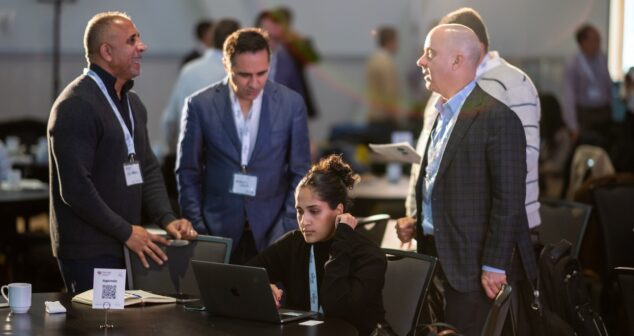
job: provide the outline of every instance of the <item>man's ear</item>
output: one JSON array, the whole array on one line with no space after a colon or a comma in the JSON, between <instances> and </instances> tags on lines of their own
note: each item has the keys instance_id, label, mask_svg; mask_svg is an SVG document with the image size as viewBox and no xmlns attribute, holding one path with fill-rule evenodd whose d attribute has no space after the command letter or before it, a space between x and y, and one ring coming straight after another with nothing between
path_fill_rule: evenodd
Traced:
<instances>
[{"instance_id":1,"label":"man's ear","mask_svg":"<svg viewBox=\"0 0 634 336\"><path fill-rule=\"evenodd\" d=\"M109 44L105 43L102 43L99 48L99 53L102 59L103 59L108 62L112 61L112 48Z\"/></svg>"},{"instance_id":2,"label":"man's ear","mask_svg":"<svg viewBox=\"0 0 634 336\"><path fill-rule=\"evenodd\" d=\"M457 54L454 59L452 63L452 70L455 70L460 67L464 59L464 56L461 54Z\"/></svg>"}]
</instances>

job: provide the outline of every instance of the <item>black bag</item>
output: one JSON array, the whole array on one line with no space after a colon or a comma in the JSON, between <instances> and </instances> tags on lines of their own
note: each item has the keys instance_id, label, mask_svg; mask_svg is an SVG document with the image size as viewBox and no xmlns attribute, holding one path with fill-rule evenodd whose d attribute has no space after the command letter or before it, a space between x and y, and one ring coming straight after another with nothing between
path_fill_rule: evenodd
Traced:
<instances>
[{"instance_id":1,"label":"black bag","mask_svg":"<svg viewBox=\"0 0 634 336\"><path fill-rule=\"evenodd\" d=\"M540 277L538 281L541 302L546 306L547 310L555 314L570 325L578 336L607 336L608 334L602 319L591 307L588 291L582 282L581 269L578 260L571 256L571 243L563 239L558 243L545 246L542 251L538 260L539 265Z\"/></svg>"}]
</instances>

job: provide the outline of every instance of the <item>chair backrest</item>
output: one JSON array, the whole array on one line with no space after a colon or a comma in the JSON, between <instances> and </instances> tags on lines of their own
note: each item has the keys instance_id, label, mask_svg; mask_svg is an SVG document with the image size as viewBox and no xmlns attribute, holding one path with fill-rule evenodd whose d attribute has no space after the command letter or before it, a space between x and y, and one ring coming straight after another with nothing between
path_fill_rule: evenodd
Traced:
<instances>
[{"instance_id":1,"label":"chair backrest","mask_svg":"<svg viewBox=\"0 0 634 336\"><path fill-rule=\"evenodd\" d=\"M617 274L619 285L621 292L621 297L626 311L628 323L629 335L634 335L634 267L616 267L615 270Z\"/></svg>"},{"instance_id":2,"label":"chair backrest","mask_svg":"<svg viewBox=\"0 0 634 336\"><path fill-rule=\"evenodd\" d=\"M573 198L575 191L581 187L584 182L590 178L594 178L611 175L615 173L614 167L607 152L600 147L588 145L579 145L575 151L570 168L570 174L567 195L566 193L566 198L570 200Z\"/></svg>"},{"instance_id":3,"label":"chair backrest","mask_svg":"<svg viewBox=\"0 0 634 336\"><path fill-rule=\"evenodd\" d=\"M160 246L168 257L168 261L161 266L149 260L150 267L146 268L142 265L138 257L124 247L124 254L127 272L128 285L129 289L140 289L161 294L183 294L198 297L200 293L191 264L192 259L215 262L228 263L232 245L232 240L228 238L200 235L196 239L183 246Z\"/></svg>"},{"instance_id":4,"label":"chair backrest","mask_svg":"<svg viewBox=\"0 0 634 336\"><path fill-rule=\"evenodd\" d=\"M624 182L600 186L592 189L591 194L603 233L607 270L612 271L616 266L634 267L634 253L632 253L632 243L634 239L634 183L630 182Z\"/></svg>"},{"instance_id":5,"label":"chair backrest","mask_svg":"<svg viewBox=\"0 0 634 336\"><path fill-rule=\"evenodd\" d=\"M412 252L389 249L383 249L386 255L388 261L383 292L383 302L386 313L385 318L395 332L399 335L406 335L420 323L425 298L433 276L437 261L435 257L425 255Z\"/></svg>"},{"instance_id":6,"label":"chair backrest","mask_svg":"<svg viewBox=\"0 0 634 336\"><path fill-rule=\"evenodd\" d=\"M484 336L498 336L502 334L502 330L508 313L511 300L511 295L512 289L510 285L504 285L496 297L490 309L484 326L481 335Z\"/></svg>"},{"instance_id":7,"label":"chair backrest","mask_svg":"<svg viewBox=\"0 0 634 336\"><path fill-rule=\"evenodd\" d=\"M576 258L579 256L579 250L586 230L592 207L585 204L574 202L558 200L540 200L540 206L541 224L535 229L539 233L540 241L545 245L557 243L564 238L572 244L572 256Z\"/></svg>"},{"instance_id":8,"label":"chair backrest","mask_svg":"<svg viewBox=\"0 0 634 336\"><path fill-rule=\"evenodd\" d=\"M387 223L390 219L390 215L386 214L378 214L367 217L359 219L355 230L362 235L374 242L377 246L381 246Z\"/></svg>"}]
</instances>

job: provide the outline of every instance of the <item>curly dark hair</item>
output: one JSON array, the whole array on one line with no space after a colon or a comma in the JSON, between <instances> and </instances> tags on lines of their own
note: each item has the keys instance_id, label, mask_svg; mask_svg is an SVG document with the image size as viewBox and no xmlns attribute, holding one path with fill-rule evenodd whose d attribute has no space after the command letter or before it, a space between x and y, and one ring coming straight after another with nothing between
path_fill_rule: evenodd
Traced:
<instances>
[{"instance_id":1,"label":"curly dark hair","mask_svg":"<svg viewBox=\"0 0 634 336\"><path fill-rule=\"evenodd\" d=\"M345 209L349 208L351 204L348 193L360 179L359 175L354 172L348 163L343 161L341 155L333 154L321 159L318 163L314 164L306 175L298 185L297 190L303 187L308 187L317 194L319 198L327 203L331 209L335 209L338 204L343 204Z\"/></svg>"}]
</instances>

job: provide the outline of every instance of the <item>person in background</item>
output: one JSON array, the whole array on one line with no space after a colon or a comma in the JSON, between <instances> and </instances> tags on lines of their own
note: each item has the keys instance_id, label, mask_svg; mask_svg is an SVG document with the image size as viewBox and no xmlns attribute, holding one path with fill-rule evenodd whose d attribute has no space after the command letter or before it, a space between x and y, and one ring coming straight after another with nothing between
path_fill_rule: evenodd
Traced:
<instances>
[{"instance_id":1,"label":"person in background","mask_svg":"<svg viewBox=\"0 0 634 336\"><path fill-rule=\"evenodd\" d=\"M162 120L164 141L166 146L164 151L166 155L175 155L183 107L186 97L203 88L221 80L227 75L222 60L222 49L224 42L228 36L240 28L240 24L234 19L226 18L219 21L215 24L211 30L211 34L213 43L211 48L206 49L201 57L190 62L183 67L180 72L167 105L164 111Z\"/></svg>"},{"instance_id":2,"label":"person in background","mask_svg":"<svg viewBox=\"0 0 634 336\"><path fill-rule=\"evenodd\" d=\"M146 125L147 112L139 97L132 90L134 78L140 75L142 55L146 48L135 25L126 14L119 12L104 12L94 16L87 24L84 37L84 45L88 68L64 89L52 106L48 126L51 207L50 211L51 241L54 255L58 261L67 290L72 293L93 288L93 268L125 268L123 257L124 245L140 258L145 267L149 267L147 257L159 264L166 262L167 257L157 244L170 244L165 238L151 234L140 226L143 212L152 224L157 224L177 239L192 239L197 236L189 221L176 218L169 204L158 162L150 147Z\"/></svg>"},{"instance_id":3,"label":"person in background","mask_svg":"<svg viewBox=\"0 0 634 336\"><path fill-rule=\"evenodd\" d=\"M212 35L211 31L213 26L213 21L206 19L204 19L199 21L196 25L194 31L197 45L188 53L182 58L180 65L182 67L189 62L196 59L200 57L204 54L206 50L212 46Z\"/></svg>"},{"instance_id":4,"label":"person in background","mask_svg":"<svg viewBox=\"0 0 634 336\"><path fill-rule=\"evenodd\" d=\"M290 54L300 69L300 77L304 90L304 97L307 107L308 118L312 118L318 115L317 105L314 103L310 82L307 80L309 67L320 62L320 56L313 44L311 39L301 35L293 29L293 12L289 7L283 6L279 6L273 12L278 18L282 27L282 42L286 49Z\"/></svg>"},{"instance_id":5,"label":"person in background","mask_svg":"<svg viewBox=\"0 0 634 336\"><path fill-rule=\"evenodd\" d=\"M481 45L474 31L464 25L454 24L440 24L427 35L423 53L417 63L421 67L427 87L439 95L435 105L436 113L432 117L434 126L424 153L416 187L416 203L419 209L417 219L406 218L397 220L397 235L404 244L416 236L418 252L438 257L445 300L444 321L456 327L465 335L480 335L494 298L504 286L525 279L533 281L536 277L536 262L530 239L524 202L526 189L526 143L524 129L518 116L508 107L484 91L476 81L476 72L481 60Z\"/></svg>"},{"instance_id":6,"label":"person in background","mask_svg":"<svg viewBox=\"0 0 634 336\"><path fill-rule=\"evenodd\" d=\"M579 47L579 52L572 56L565 66L564 75L564 98L562 102L564 121L570 133L573 143L588 144L599 146L609 152L612 142L611 130L612 126L612 111L611 107L612 95L612 81L608 69L606 56L601 51L601 38L597 29L589 24L585 24L577 29L575 36Z\"/></svg>"},{"instance_id":7,"label":"person in background","mask_svg":"<svg viewBox=\"0 0 634 336\"><path fill-rule=\"evenodd\" d=\"M384 312L382 300L382 292L387 264L385 254L372 242L355 231L357 220L348 212L349 206L348 192L359 178L345 162L337 155L330 155L314 165L298 185L295 191L295 203L298 229L288 233L253 259L248 264L253 266L266 268L269 276L274 297L279 308L282 299L289 308L322 312L327 317L339 317L351 323L358 329L360 335L369 335L379 323L384 323ZM284 290L278 288L277 284L283 285Z\"/></svg>"},{"instance_id":8,"label":"person in background","mask_svg":"<svg viewBox=\"0 0 634 336\"><path fill-rule=\"evenodd\" d=\"M384 26L378 28L375 33L376 41L378 48L369 58L366 64L366 72L367 92L369 103L368 123L369 141L374 142L382 143L391 142L391 132L396 130L401 117L400 99L401 100L399 73L395 64L394 57L398 49L398 32L392 27Z\"/></svg>"},{"instance_id":9,"label":"person in background","mask_svg":"<svg viewBox=\"0 0 634 336\"><path fill-rule=\"evenodd\" d=\"M264 11L258 15L256 22L256 26L261 28L268 33L271 52L270 71L269 75L271 79L278 83L283 85L300 94L305 102L306 89L302 77L302 73L300 65L295 61L284 45L283 40L284 29L280 19L280 15L275 12L269 11Z\"/></svg>"},{"instance_id":10,"label":"person in background","mask_svg":"<svg viewBox=\"0 0 634 336\"><path fill-rule=\"evenodd\" d=\"M281 236L295 227L293 191L310 166L309 140L305 103L297 93L268 79L269 73L270 50L266 34L262 29L251 28L236 31L226 39L223 49L223 61L228 75L226 79L206 88L187 98L178 146L176 173L179 191L179 201L184 217L191 220L196 230L201 233L233 238L232 263L244 263Z\"/></svg>"}]
</instances>

